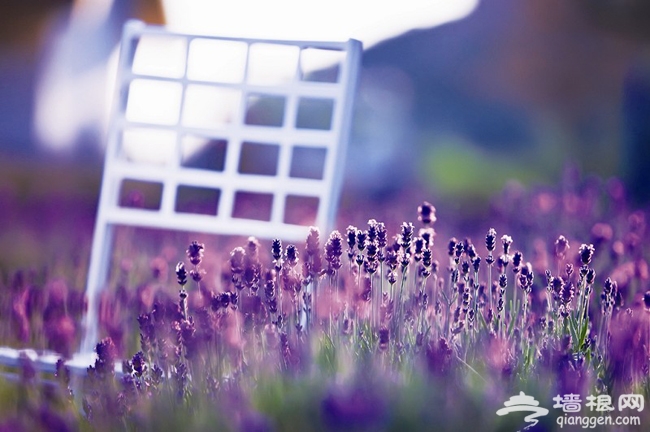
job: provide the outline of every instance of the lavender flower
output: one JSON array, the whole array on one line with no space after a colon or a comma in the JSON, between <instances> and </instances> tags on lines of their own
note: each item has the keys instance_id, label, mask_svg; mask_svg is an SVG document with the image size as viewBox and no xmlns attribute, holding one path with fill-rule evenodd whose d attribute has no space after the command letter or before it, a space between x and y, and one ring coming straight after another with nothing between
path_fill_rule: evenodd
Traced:
<instances>
[{"instance_id":1,"label":"lavender flower","mask_svg":"<svg viewBox=\"0 0 650 432\"><path fill-rule=\"evenodd\" d=\"M295 245L291 244L287 246L285 253L285 261L289 267L293 268L294 267L295 267L298 262L299 253Z\"/></svg>"},{"instance_id":2,"label":"lavender flower","mask_svg":"<svg viewBox=\"0 0 650 432\"><path fill-rule=\"evenodd\" d=\"M377 270L379 263L377 256L377 247L374 243L370 243L367 247L367 253L365 259L363 263L364 267L364 271L369 274L374 274Z\"/></svg>"},{"instance_id":3,"label":"lavender flower","mask_svg":"<svg viewBox=\"0 0 650 432\"><path fill-rule=\"evenodd\" d=\"M366 231L361 230L357 230L356 237L356 241L357 249L360 251L364 251L367 245L367 238L368 236Z\"/></svg>"},{"instance_id":4,"label":"lavender flower","mask_svg":"<svg viewBox=\"0 0 650 432\"><path fill-rule=\"evenodd\" d=\"M570 304L573 299L575 291L575 289L574 284L570 281L566 281L564 284L561 294L561 298L560 299L562 303L562 304L566 306Z\"/></svg>"},{"instance_id":5,"label":"lavender flower","mask_svg":"<svg viewBox=\"0 0 650 432\"><path fill-rule=\"evenodd\" d=\"M563 258L566 254L566 253L570 248L569 241L562 235L560 235L556 241L555 244L555 253L556 257L561 258Z\"/></svg>"},{"instance_id":6,"label":"lavender flower","mask_svg":"<svg viewBox=\"0 0 650 432\"><path fill-rule=\"evenodd\" d=\"M496 240L497 234L495 229L494 228L490 228L487 233L485 241L486 243L486 247L488 251L490 254L495 250L496 246Z\"/></svg>"},{"instance_id":7,"label":"lavender flower","mask_svg":"<svg viewBox=\"0 0 650 432\"><path fill-rule=\"evenodd\" d=\"M431 204L426 201L418 207L418 220L425 225L433 224L436 220L436 211L435 207Z\"/></svg>"},{"instance_id":8,"label":"lavender flower","mask_svg":"<svg viewBox=\"0 0 650 432\"><path fill-rule=\"evenodd\" d=\"M457 240L455 237L452 237L448 242L448 254L451 258L452 257L455 255Z\"/></svg>"},{"instance_id":9,"label":"lavender flower","mask_svg":"<svg viewBox=\"0 0 650 432\"><path fill-rule=\"evenodd\" d=\"M414 226L410 223L403 222L401 226L400 245L404 251L408 251L410 249L411 243L413 239L414 230Z\"/></svg>"},{"instance_id":10,"label":"lavender flower","mask_svg":"<svg viewBox=\"0 0 650 432\"><path fill-rule=\"evenodd\" d=\"M322 265L322 259L320 249L320 233L317 227L310 227L305 247L305 262L308 266L308 273L311 278L314 278L321 273Z\"/></svg>"},{"instance_id":11,"label":"lavender flower","mask_svg":"<svg viewBox=\"0 0 650 432\"><path fill-rule=\"evenodd\" d=\"M567 279L571 278L571 274L572 275L574 271L574 267L573 264L569 263L567 263L565 267L565 272L567 276Z\"/></svg>"},{"instance_id":12,"label":"lavender flower","mask_svg":"<svg viewBox=\"0 0 650 432\"><path fill-rule=\"evenodd\" d=\"M117 357L116 352L116 348L111 338L110 337L104 339L96 345L97 358L94 365L89 367L88 370L89 375L93 376L97 376L101 379L107 376L114 376L114 365Z\"/></svg>"},{"instance_id":13,"label":"lavender flower","mask_svg":"<svg viewBox=\"0 0 650 432\"><path fill-rule=\"evenodd\" d=\"M183 262L178 262L176 266L175 272L177 277L177 281L179 285L184 286L187 282L187 272L185 268L185 266Z\"/></svg>"},{"instance_id":14,"label":"lavender flower","mask_svg":"<svg viewBox=\"0 0 650 432\"><path fill-rule=\"evenodd\" d=\"M413 256L415 261L420 262L425 246L426 248L424 240L420 237L416 237L413 243L414 243L414 252Z\"/></svg>"},{"instance_id":15,"label":"lavender flower","mask_svg":"<svg viewBox=\"0 0 650 432\"><path fill-rule=\"evenodd\" d=\"M422 262L425 268L432 268L433 273L436 273L438 265L437 261L432 261L432 253L430 249L425 249L422 256ZM434 265L435 262L435 269L433 269Z\"/></svg>"},{"instance_id":16,"label":"lavender flower","mask_svg":"<svg viewBox=\"0 0 650 432\"><path fill-rule=\"evenodd\" d=\"M389 329L385 327L381 327L379 331L379 347L380 351L385 351L388 349L389 341Z\"/></svg>"},{"instance_id":17,"label":"lavender flower","mask_svg":"<svg viewBox=\"0 0 650 432\"><path fill-rule=\"evenodd\" d=\"M580 259L583 265L589 265L591 262L593 255L595 251L594 246L591 244L582 244L579 248L579 253Z\"/></svg>"},{"instance_id":18,"label":"lavender flower","mask_svg":"<svg viewBox=\"0 0 650 432\"><path fill-rule=\"evenodd\" d=\"M186 252L189 259L191 263L195 266L199 265L203 259L204 249L204 244L200 243L196 241L192 241L188 248Z\"/></svg>"},{"instance_id":19,"label":"lavender flower","mask_svg":"<svg viewBox=\"0 0 650 432\"><path fill-rule=\"evenodd\" d=\"M434 244L434 240L436 233L434 229L430 227L426 227L428 228L421 228L418 233L418 236L422 238L425 244L425 248L431 248Z\"/></svg>"},{"instance_id":20,"label":"lavender flower","mask_svg":"<svg viewBox=\"0 0 650 432\"><path fill-rule=\"evenodd\" d=\"M586 275L586 282L588 285L592 285L594 283L596 274L595 270L593 268L589 268Z\"/></svg>"},{"instance_id":21,"label":"lavender flower","mask_svg":"<svg viewBox=\"0 0 650 432\"><path fill-rule=\"evenodd\" d=\"M510 262L510 256L506 254L501 254L497 260L497 267L500 273L501 272L505 272L507 267Z\"/></svg>"},{"instance_id":22,"label":"lavender flower","mask_svg":"<svg viewBox=\"0 0 650 432\"><path fill-rule=\"evenodd\" d=\"M146 371L147 367L145 357L143 351L139 351L132 357L131 363L133 367L133 371L136 377L142 377Z\"/></svg>"},{"instance_id":23,"label":"lavender flower","mask_svg":"<svg viewBox=\"0 0 650 432\"><path fill-rule=\"evenodd\" d=\"M352 225L348 226L346 230L346 234L348 249L348 256L351 260L354 255L356 244L357 232L357 228Z\"/></svg>"},{"instance_id":24,"label":"lavender flower","mask_svg":"<svg viewBox=\"0 0 650 432\"><path fill-rule=\"evenodd\" d=\"M282 243L280 239L274 239L272 242L272 248L271 248L273 260L278 264L282 256Z\"/></svg>"},{"instance_id":25,"label":"lavender flower","mask_svg":"<svg viewBox=\"0 0 650 432\"><path fill-rule=\"evenodd\" d=\"M455 245L455 250L454 252L456 261L458 261L464 251L464 244L461 242L457 242Z\"/></svg>"},{"instance_id":26,"label":"lavender flower","mask_svg":"<svg viewBox=\"0 0 650 432\"><path fill-rule=\"evenodd\" d=\"M377 238L376 242L380 250L386 247L387 243L387 233L384 222L377 222L376 224Z\"/></svg>"},{"instance_id":27,"label":"lavender flower","mask_svg":"<svg viewBox=\"0 0 650 432\"><path fill-rule=\"evenodd\" d=\"M478 273L480 268L481 258L478 256L476 256L472 261L472 265L474 269L474 272Z\"/></svg>"},{"instance_id":28,"label":"lavender flower","mask_svg":"<svg viewBox=\"0 0 650 432\"><path fill-rule=\"evenodd\" d=\"M523 256L521 252L517 251L518 252L515 252L512 258L513 270L516 273L520 271L520 267L522 262Z\"/></svg>"},{"instance_id":29,"label":"lavender flower","mask_svg":"<svg viewBox=\"0 0 650 432\"><path fill-rule=\"evenodd\" d=\"M238 275L243 273L245 265L245 258L246 252L244 248L240 247L236 247L231 251L230 256L230 267L232 275Z\"/></svg>"},{"instance_id":30,"label":"lavender flower","mask_svg":"<svg viewBox=\"0 0 650 432\"><path fill-rule=\"evenodd\" d=\"M259 288L259 284L261 276L262 266L259 257L259 253L260 245L258 240L254 237L249 237L248 240L244 256L243 284L249 289L251 293L255 294Z\"/></svg>"},{"instance_id":31,"label":"lavender flower","mask_svg":"<svg viewBox=\"0 0 650 432\"><path fill-rule=\"evenodd\" d=\"M190 270L189 274L194 281L198 283L202 280L206 273L204 269L199 268L195 268L195 269Z\"/></svg>"},{"instance_id":32,"label":"lavender flower","mask_svg":"<svg viewBox=\"0 0 650 432\"><path fill-rule=\"evenodd\" d=\"M325 247L325 259L328 264L327 274L332 275L341 268L342 244L343 240L340 233L337 231L333 231L327 241Z\"/></svg>"},{"instance_id":33,"label":"lavender flower","mask_svg":"<svg viewBox=\"0 0 650 432\"><path fill-rule=\"evenodd\" d=\"M372 243L377 243L378 231L378 222L374 219L369 219L367 223L368 224L367 235L367 240L369 244Z\"/></svg>"},{"instance_id":34,"label":"lavender flower","mask_svg":"<svg viewBox=\"0 0 650 432\"><path fill-rule=\"evenodd\" d=\"M560 277L553 277L550 283L550 287L553 293L554 299L557 301L559 301L562 294L562 289L564 285L564 280Z\"/></svg>"},{"instance_id":35,"label":"lavender flower","mask_svg":"<svg viewBox=\"0 0 650 432\"><path fill-rule=\"evenodd\" d=\"M468 257L472 260L477 257L477 254L475 246L473 245L469 239L466 239L466 243L464 245L464 251Z\"/></svg>"},{"instance_id":36,"label":"lavender flower","mask_svg":"<svg viewBox=\"0 0 650 432\"><path fill-rule=\"evenodd\" d=\"M503 249L503 253L508 256L510 247L513 242L513 238L508 235L503 235L501 238Z\"/></svg>"},{"instance_id":37,"label":"lavender flower","mask_svg":"<svg viewBox=\"0 0 650 432\"><path fill-rule=\"evenodd\" d=\"M273 269L267 269L264 275L264 291L265 295L268 300L273 299L276 295L276 283L275 285L276 274Z\"/></svg>"}]
</instances>

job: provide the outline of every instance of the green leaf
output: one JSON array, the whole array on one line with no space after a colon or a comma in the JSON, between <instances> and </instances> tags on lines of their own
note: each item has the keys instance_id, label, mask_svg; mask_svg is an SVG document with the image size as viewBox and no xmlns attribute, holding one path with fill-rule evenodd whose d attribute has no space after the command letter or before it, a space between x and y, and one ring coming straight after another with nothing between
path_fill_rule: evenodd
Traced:
<instances>
[{"instance_id":1,"label":"green leaf","mask_svg":"<svg viewBox=\"0 0 650 432\"><path fill-rule=\"evenodd\" d=\"M579 347L582 347L583 344L586 339L589 321L588 319L585 319L580 330L579 339Z\"/></svg>"},{"instance_id":2,"label":"green leaf","mask_svg":"<svg viewBox=\"0 0 650 432\"><path fill-rule=\"evenodd\" d=\"M579 342L577 327L577 323L575 322L575 318L571 315L567 316L569 324L569 328L571 335L572 341L574 342L574 346L575 348L575 344ZM578 344L578 350L579 348L580 344L579 346Z\"/></svg>"}]
</instances>

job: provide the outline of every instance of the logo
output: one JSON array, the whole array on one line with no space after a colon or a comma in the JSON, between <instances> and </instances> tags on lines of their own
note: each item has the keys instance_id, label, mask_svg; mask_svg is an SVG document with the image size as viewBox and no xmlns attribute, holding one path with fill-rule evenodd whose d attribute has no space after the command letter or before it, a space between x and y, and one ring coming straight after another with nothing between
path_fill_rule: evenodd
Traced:
<instances>
[{"instance_id":1,"label":"logo","mask_svg":"<svg viewBox=\"0 0 650 432\"><path fill-rule=\"evenodd\" d=\"M641 417L630 415L644 410L645 400L643 394L621 394L618 398L618 403L609 395L605 394L597 395L587 395L584 406L588 411L582 415L583 409L583 400L580 394L568 393L569 394L558 395L552 398L554 402L553 408L561 411L554 420L562 428L566 426L579 426L583 428L594 428L598 426L614 426L641 425ZM531 412L523 418L527 425L522 430L530 429L539 423L538 418L549 414L549 410L539 406L539 402L533 397L521 392L504 403L504 408L499 409L496 413L500 417L515 412ZM619 413L624 415L610 415L618 409Z\"/></svg>"},{"instance_id":2,"label":"logo","mask_svg":"<svg viewBox=\"0 0 650 432\"><path fill-rule=\"evenodd\" d=\"M539 406L539 402L534 397L526 395L523 391L520 391L519 395L513 396L507 401L504 404L504 408L499 409L496 413L499 416L503 416L513 412L532 412L528 415L524 418L525 423L531 423L522 430L525 430L538 424L539 420L536 419L548 414L550 410Z\"/></svg>"}]
</instances>

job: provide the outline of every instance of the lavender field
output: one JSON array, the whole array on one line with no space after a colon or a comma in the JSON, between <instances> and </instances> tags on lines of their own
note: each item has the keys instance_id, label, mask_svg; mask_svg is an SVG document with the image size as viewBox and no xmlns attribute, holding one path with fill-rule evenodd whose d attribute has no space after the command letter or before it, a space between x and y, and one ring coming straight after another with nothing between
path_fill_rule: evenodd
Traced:
<instances>
[{"instance_id":1,"label":"lavender field","mask_svg":"<svg viewBox=\"0 0 650 432\"><path fill-rule=\"evenodd\" d=\"M645 430L650 422L644 403L650 396L650 302L646 213L629 206L621 181L586 178L570 170L554 187L507 186L483 213L469 215L448 202L410 192L373 205L345 197L335 232L322 232L312 227L303 242L219 237L126 228L118 230L109 286L100 299L100 338L97 342L98 359L84 377L74 377L60 362L56 374L40 373L26 359L19 371L5 368L5 378L0 380L0 427L4 430L232 430L236 431L423 430ZM8 230L3 238L0 345L52 350L70 357L79 346L85 301L83 295L93 218L92 195L25 202L4 190L5 223L16 223L24 239L13 244ZM69 214L52 212L66 203Z\"/></svg>"}]
</instances>

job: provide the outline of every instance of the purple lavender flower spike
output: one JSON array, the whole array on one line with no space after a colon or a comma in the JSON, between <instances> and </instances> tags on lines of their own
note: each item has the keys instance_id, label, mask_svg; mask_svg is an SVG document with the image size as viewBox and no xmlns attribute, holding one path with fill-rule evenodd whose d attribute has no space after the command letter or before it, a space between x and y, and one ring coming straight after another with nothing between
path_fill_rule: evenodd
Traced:
<instances>
[{"instance_id":1,"label":"purple lavender flower spike","mask_svg":"<svg viewBox=\"0 0 650 432\"><path fill-rule=\"evenodd\" d=\"M331 233L325 246L325 258L328 264L328 268L327 270L328 274L333 275L336 271L340 269L341 265L342 245L343 240L341 234L336 230Z\"/></svg>"},{"instance_id":2,"label":"purple lavender flower spike","mask_svg":"<svg viewBox=\"0 0 650 432\"><path fill-rule=\"evenodd\" d=\"M430 203L424 200L423 204L418 207L418 220L425 225L429 225L435 223L437 219L436 216L436 210L434 206Z\"/></svg>"},{"instance_id":3,"label":"purple lavender flower spike","mask_svg":"<svg viewBox=\"0 0 650 432\"><path fill-rule=\"evenodd\" d=\"M495 229L494 228L490 228L486 236L486 247L488 251L490 254L495 250L496 246L496 242L497 234Z\"/></svg>"},{"instance_id":4,"label":"purple lavender flower spike","mask_svg":"<svg viewBox=\"0 0 650 432\"><path fill-rule=\"evenodd\" d=\"M186 252L189 259L191 263L195 266L199 265L203 259L204 249L204 244L200 243L196 241L192 241L188 248Z\"/></svg>"},{"instance_id":5,"label":"purple lavender flower spike","mask_svg":"<svg viewBox=\"0 0 650 432\"><path fill-rule=\"evenodd\" d=\"M188 274L185 268L185 266L183 262L178 262L176 266L175 272L177 276L177 281L179 285L184 286L187 282L187 276Z\"/></svg>"},{"instance_id":6,"label":"purple lavender flower spike","mask_svg":"<svg viewBox=\"0 0 650 432\"><path fill-rule=\"evenodd\" d=\"M594 246L591 244L581 244L578 251L582 264L586 266L590 264L595 250Z\"/></svg>"}]
</instances>

